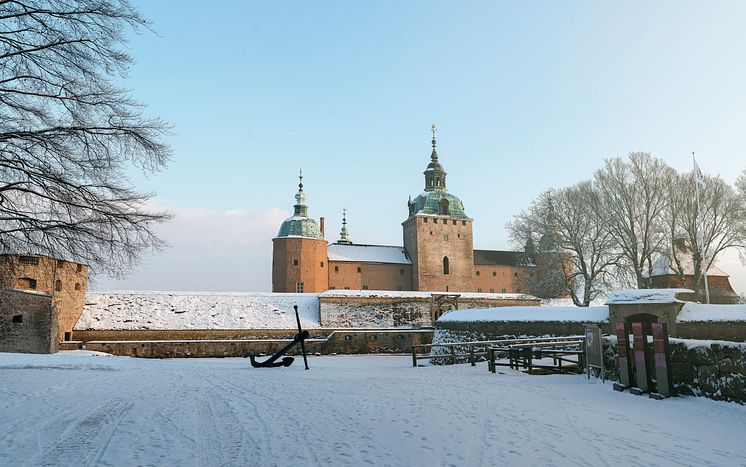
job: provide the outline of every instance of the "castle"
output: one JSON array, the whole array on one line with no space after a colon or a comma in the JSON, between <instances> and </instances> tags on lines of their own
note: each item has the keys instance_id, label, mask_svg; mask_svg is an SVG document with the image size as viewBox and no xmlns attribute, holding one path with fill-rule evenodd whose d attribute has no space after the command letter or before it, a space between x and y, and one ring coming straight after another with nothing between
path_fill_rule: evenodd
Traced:
<instances>
[{"instance_id":1,"label":"castle","mask_svg":"<svg viewBox=\"0 0 746 467\"><path fill-rule=\"evenodd\" d=\"M318 223L309 214L301 176L293 215L282 223L277 236L273 239L272 292L320 292L331 289L452 292L527 293L537 270L529 252L490 250L473 250L473 219L467 216L462 201L447 191L446 172L438 160L434 126L430 162L424 172L425 180L424 191L415 198L408 201L408 216L403 222L403 246L355 244L350 240L345 216L339 240L330 244L325 238L323 216Z\"/></svg>"}]
</instances>

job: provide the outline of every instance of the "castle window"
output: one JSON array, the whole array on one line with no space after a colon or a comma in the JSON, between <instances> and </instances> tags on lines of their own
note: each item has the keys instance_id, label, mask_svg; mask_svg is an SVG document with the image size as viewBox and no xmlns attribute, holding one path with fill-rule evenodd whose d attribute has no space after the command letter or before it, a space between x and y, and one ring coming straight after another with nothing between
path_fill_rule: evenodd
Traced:
<instances>
[{"instance_id":1,"label":"castle window","mask_svg":"<svg viewBox=\"0 0 746 467\"><path fill-rule=\"evenodd\" d=\"M480 271L476 271L476 275L479 276L480 276Z\"/></svg>"},{"instance_id":2,"label":"castle window","mask_svg":"<svg viewBox=\"0 0 746 467\"><path fill-rule=\"evenodd\" d=\"M12 322L15 323L22 323L23 321L23 315L14 315L12 318Z\"/></svg>"},{"instance_id":3,"label":"castle window","mask_svg":"<svg viewBox=\"0 0 746 467\"><path fill-rule=\"evenodd\" d=\"M74 288L77 291L81 290L81 284L79 283L75 283Z\"/></svg>"},{"instance_id":4,"label":"castle window","mask_svg":"<svg viewBox=\"0 0 746 467\"><path fill-rule=\"evenodd\" d=\"M453 226L454 225L458 224L457 223L457 222L454 218L452 221Z\"/></svg>"},{"instance_id":5,"label":"castle window","mask_svg":"<svg viewBox=\"0 0 746 467\"><path fill-rule=\"evenodd\" d=\"M400 269L400 275L403 275L404 273L404 269Z\"/></svg>"},{"instance_id":6,"label":"castle window","mask_svg":"<svg viewBox=\"0 0 746 467\"><path fill-rule=\"evenodd\" d=\"M504 287L501 292L504 293L506 293L506 289Z\"/></svg>"},{"instance_id":7,"label":"castle window","mask_svg":"<svg viewBox=\"0 0 746 467\"><path fill-rule=\"evenodd\" d=\"M64 332L64 341L70 341L71 339L71 332Z\"/></svg>"},{"instance_id":8,"label":"castle window","mask_svg":"<svg viewBox=\"0 0 746 467\"><path fill-rule=\"evenodd\" d=\"M334 270L337 274L339 272L339 268L340 267L336 266L335 265Z\"/></svg>"},{"instance_id":9,"label":"castle window","mask_svg":"<svg viewBox=\"0 0 746 467\"><path fill-rule=\"evenodd\" d=\"M466 221L464 220L462 220L462 225L465 226L466 225Z\"/></svg>"},{"instance_id":10,"label":"castle window","mask_svg":"<svg viewBox=\"0 0 746 467\"><path fill-rule=\"evenodd\" d=\"M516 272L514 272L514 277L518 277L518 273Z\"/></svg>"},{"instance_id":11,"label":"castle window","mask_svg":"<svg viewBox=\"0 0 746 467\"><path fill-rule=\"evenodd\" d=\"M493 277L497 275L495 271L494 270L492 274L493 276Z\"/></svg>"},{"instance_id":12,"label":"castle window","mask_svg":"<svg viewBox=\"0 0 746 467\"><path fill-rule=\"evenodd\" d=\"M302 282L297 282L296 285L296 293L303 293L304 291L304 283Z\"/></svg>"},{"instance_id":13,"label":"castle window","mask_svg":"<svg viewBox=\"0 0 746 467\"><path fill-rule=\"evenodd\" d=\"M430 231L430 235L433 235L433 233L434 232Z\"/></svg>"},{"instance_id":14,"label":"castle window","mask_svg":"<svg viewBox=\"0 0 746 467\"><path fill-rule=\"evenodd\" d=\"M293 261L293 266L298 266L298 261L299 260L295 259Z\"/></svg>"},{"instance_id":15,"label":"castle window","mask_svg":"<svg viewBox=\"0 0 746 467\"><path fill-rule=\"evenodd\" d=\"M460 233L458 233L457 236L459 238L461 238Z\"/></svg>"},{"instance_id":16,"label":"castle window","mask_svg":"<svg viewBox=\"0 0 746 467\"><path fill-rule=\"evenodd\" d=\"M333 286L331 286L330 285L329 290L334 290L337 288Z\"/></svg>"},{"instance_id":17,"label":"castle window","mask_svg":"<svg viewBox=\"0 0 746 467\"><path fill-rule=\"evenodd\" d=\"M440 215L448 215L449 213L449 202L446 198L442 198L440 201L439 206L439 211ZM447 223L447 220L444 220L444 223Z\"/></svg>"},{"instance_id":18,"label":"castle window","mask_svg":"<svg viewBox=\"0 0 746 467\"><path fill-rule=\"evenodd\" d=\"M19 256L19 261L21 264L34 265L38 265L39 263L39 259L38 257L30 256Z\"/></svg>"},{"instance_id":19,"label":"castle window","mask_svg":"<svg viewBox=\"0 0 746 467\"><path fill-rule=\"evenodd\" d=\"M320 267L323 268L324 268L324 262L322 262L324 261L320 262Z\"/></svg>"},{"instance_id":20,"label":"castle window","mask_svg":"<svg viewBox=\"0 0 746 467\"><path fill-rule=\"evenodd\" d=\"M428 218L426 217L424 217L423 220L424 223L427 223L428 222Z\"/></svg>"},{"instance_id":21,"label":"castle window","mask_svg":"<svg viewBox=\"0 0 746 467\"><path fill-rule=\"evenodd\" d=\"M449 237L448 238L448 234L444 234L444 241L448 241Z\"/></svg>"},{"instance_id":22,"label":"castle window","mask_svg":"<svg viewBox=\"0 0 746 467\"><path fill-rule=\"evenodd\" d=\"M360 273L362 272L361 267L357 267L357 272Z\"/></svg>"},{"instance_id":23,"label":"castle window","mask_svg":"<svg viewBox=\"0 0 746 467\"><path fill-rule=\"evenodd\" d=\"M449 275L450 271L449 259L446 255L443 259L443 274L445 275Z\"/></svg>"},{"instance_id":24,"label":"castle window","mask_svg":"<svg viewBox=\"0 0 746 467\"><path fill-rule=\"evenodd\" d=\"M363 285L362 288L364 290L368 290L368 285Z\"/></svg>"},{"instance_id":25,"label":"castle window","mask_svg":"<svg viewBox=\"0 0 746 467\"><path fill-rule=\"evenodd\" d=\"M83 272L82 271L83 266L80 264L78 264L76 268L76 272L79 273Z\"/></svg>"},{"instance_id":26,"label":"castle window","mask_svg":"<svg viewBox=\"0 0 746 467\"><path fill-rule=\"evenodd\" d=\"M483 292L482 291L482 288L478 288L477 291L479 293Z\"/></svg>"},{"instance_id":27,"label":"castle window","mask_svg":"<svg viewBox=\"0 0 746 467\"><path fill-rule=\"evenodd\" d=\"M62 281L60 280L56 280L55 283L55 291L62 291Z\"/></svg>"},{"instance_id":28,"label":"castle window","mask_svg":"<svg viewBox=\"0 0 746 467\"><path fill-rule=\"evenodd\" d=\"M37 285L37 283L36 279L25 277L23 278L19 278L16 283L16 288L23 289L36 289Z\"/></svg>"},{"instance_id":29,"label":"castle window","mask_svg":"<svg viewBox=\"0 0 746 467\"><path fill-rule=\"evenodd\" d=\"M344 287L345 290L350 290L350 289L349 285L348 287Z\"/></svg>"},{"instance_id":30,"label":"castle window","mask_svg":"<svg viewBox=\"0 0 746 467\"><path fill-rule=\"evenodd\" d=\"M63 268L64 266L64 260L57 260L57 268Z\"/></svg>"},{"instance_id":31,"label":"castle window","mask_svg":"<svg viewBox=\"0 0 746 467\"><path fill-rule=\"evenodd\" d=\"M490 288L490 293L494 293L494 288Z\"/></svg>"},{"instance_id":32,"label":"castle window","mask_svg":"<svg viewBox=\"0 0 746 467\"><path fill-rule=\"evenodd\" d=\"M434 224L437 224L437 218L434 218L433 221Z\"/></svg>"},{"instance_id":33,"label":"castle window","mask_svg":"<svg viewBox=\"0 0 746 467\"><path fill-rule=\"evenodd\" d=\"M449 286L446 286L445 289L446 292L450 291L449 290Z\"/></svg>"}]
</instances>

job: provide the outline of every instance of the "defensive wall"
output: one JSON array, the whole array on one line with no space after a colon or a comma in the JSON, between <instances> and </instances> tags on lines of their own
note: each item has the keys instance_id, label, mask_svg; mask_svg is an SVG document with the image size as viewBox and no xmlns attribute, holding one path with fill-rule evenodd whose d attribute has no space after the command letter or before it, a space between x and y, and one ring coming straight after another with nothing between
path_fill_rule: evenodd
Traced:
<instances>
[{"instance_id":1,"label":"defensive wall","mask_svg":"<svg viewBox=\"0 0 746 467\"><path fill-rule=\"evenodd\" d=\"M149 358L212 357L244 357L250 355L272 354L286 346L292 339L279 337L280 334L289 335L289 330L277 330L276 336L266 339L259 338L223 339L137 340L93 340L85 342L65 342L62 349L75 349L82 348L125 356ZM306 343L308 353L327 354L411 353L413 345L427 344L432 341L433 329L314 329ZM300 353L300 348L296 347L289 355L296 355Z\"/></svg>"},{"instance_id":2,"label":"defensive wall","mask_svg":"<svg viewBox=\"0 0 746 467\"><path fill-rule=\"evenodd\" d=\"M10 289L0 290L0 352L37 353L54 353L58 351L60 338L59 311L60 299L44 293Z\"/></svg>"},{"instance_id":3,"label":"defensive wall","mask_svg":"<svg viewBox=\"0 0 746 467\"><path fill-rule=\"evenodd\" d=\"M746 343L670 338L669 343L672 380L678 394L702 396L718 400L734 401L742 404L746 403ZM604 340L604 357L607 373L611 379L618 380L617 341L616 336L606 336ZM649 367L654 367L652 342L648 342L650 362L648 362Z\"/></svg>"}]
</instances>

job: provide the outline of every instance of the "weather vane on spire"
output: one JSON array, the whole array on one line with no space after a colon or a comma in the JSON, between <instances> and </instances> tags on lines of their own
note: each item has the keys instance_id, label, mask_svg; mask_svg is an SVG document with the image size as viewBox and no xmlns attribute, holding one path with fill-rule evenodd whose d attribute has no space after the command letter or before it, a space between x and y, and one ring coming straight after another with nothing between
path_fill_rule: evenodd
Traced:
<instances>
[{"instance_id":1,"label":"weather vane on spire","mask_svg":"<svg viewBox=\"0 0 746 467\"><path fill-rule=\"evenodd\" d=\"M436 127L434 123L431 125L432 137L432 144L434 148L436 144L436 140L435 136L437 128Z\"/></svg>"},{"instance_id":2,"label":"weather vane on spire","mask_svg":"<svg viewBox=\"0 0 746 467\"><path fill-rule=\"evenodd\" d=\"M303 179L302 170L302 166L299 171L299 191L301 191L301 193L303 189L303 185L302 181Z\"/></svg>"}]
</instances>

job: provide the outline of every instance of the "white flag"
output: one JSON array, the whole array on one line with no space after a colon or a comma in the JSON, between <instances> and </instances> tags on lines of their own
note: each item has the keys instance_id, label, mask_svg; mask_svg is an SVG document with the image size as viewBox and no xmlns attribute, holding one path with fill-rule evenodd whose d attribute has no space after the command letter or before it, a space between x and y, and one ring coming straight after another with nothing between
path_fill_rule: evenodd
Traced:
<instances>
[{"instance_id":1,"label":"white flag","mask_svg":"<svg viewBox=\"0 0 746 467\"><path fill-rule=\"evenodd\" d=\"M694 181L700 185L702 189L706 189L706 185L704 177L696 161L693 156L694 169L693 173Z\"/></svg>"}]
</instances>

